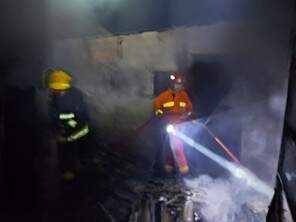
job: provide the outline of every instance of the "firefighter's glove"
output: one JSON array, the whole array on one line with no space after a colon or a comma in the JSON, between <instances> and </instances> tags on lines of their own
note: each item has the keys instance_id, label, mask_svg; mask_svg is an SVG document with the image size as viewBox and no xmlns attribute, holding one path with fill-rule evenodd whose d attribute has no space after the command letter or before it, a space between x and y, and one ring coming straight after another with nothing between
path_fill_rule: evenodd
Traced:
<instances>
[{"instance_id":1,"label":"firefighter's glove","mask_svg":"<svg viewBox=\"0 0 296 222\"><path fill-rule=\"evenodd\" d=\"M158 116L162 115L163 113L164 112L160 109L158 109L155 111L155 115Z\"/></svg>"},{"instance_id":2,"label":"firefighter's glove","mask_svg":"<svg viewBox=\"0 0 296 222\"><path fill-rule=\"evenodd\" d=\"M190 119L196 119L197 117L196 113L191 111L187 113L187 117Z\"/></svg>"}]
</instances>

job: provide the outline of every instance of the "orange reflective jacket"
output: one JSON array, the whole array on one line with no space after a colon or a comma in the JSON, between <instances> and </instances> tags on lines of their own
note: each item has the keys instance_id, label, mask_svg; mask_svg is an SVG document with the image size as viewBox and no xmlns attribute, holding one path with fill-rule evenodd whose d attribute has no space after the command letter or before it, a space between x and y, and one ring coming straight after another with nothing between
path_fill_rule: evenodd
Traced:
<instances>
[{"instance_id":1,"label":"orange reflective jacket","mask_svg":"<svg viewBox=\"0 0 296 222\"><path fill-rule=\"evenodd\" d=\"M188 96L187 92L184 90L179 91L175 92L170 89L163 92L157 97L155 98L154 103L154 110L156 115L163 114L173 113L174 114L190 112L192 109L192 103Z\"/></svg>"}]
</instances>

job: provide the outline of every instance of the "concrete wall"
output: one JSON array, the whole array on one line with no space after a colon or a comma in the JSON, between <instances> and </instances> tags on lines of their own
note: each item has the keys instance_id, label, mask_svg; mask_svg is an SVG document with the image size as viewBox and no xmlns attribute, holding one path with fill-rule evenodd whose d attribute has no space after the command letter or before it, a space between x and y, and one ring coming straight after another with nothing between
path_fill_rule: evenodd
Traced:
<instances>
[{"instance_id":1,"label":"concrete wall","mask_svg":"<svg viewBox=\"0 0 296 222\"><path fill-rule=\"evenodd\" d=\"M152 32L144 33L133 35L99 38L71 39L57 42L53 49L52 60L49 62L50 66L62 68L68 70L74 75L77 86L85 92L94 107L99 114L94 115L100 126L104 126L104 132L108 127L112 132L121 131L123 128L134 129L150 118L152 111L153 89L153 71L165 71L176 70L176 56L178 44L174 35L174 31L162 32L164 33Z\"/></svg>"}]
</instances>

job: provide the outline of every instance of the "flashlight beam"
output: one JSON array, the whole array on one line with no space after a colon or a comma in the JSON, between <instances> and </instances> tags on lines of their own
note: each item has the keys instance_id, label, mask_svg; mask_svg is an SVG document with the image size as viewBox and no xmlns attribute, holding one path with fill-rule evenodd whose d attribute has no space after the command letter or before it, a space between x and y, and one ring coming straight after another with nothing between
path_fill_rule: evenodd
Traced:
<instances>
[{"instance_id":1,"label":"flashlight beam","mask_svg":"<svg viewBox=\"0 0 296 222\"><path fill-rule=\"evenodd\" d=\"M216 142L227 154L233 161L239 164L240 164L240 161L239 160L230 150L214 133L204 124L196 121L193 121L194 123L199 124L203 127Z\"/></svg>"},{"instance_id":2,"label":"flashlight beam","mask_svg":"<svg viewBox=\"0 0 296 222\"><path fill-rule=\"evenodd\" d=\"M274 192L272 188L267 184L246 168L241 165L229 161L218 155L207 148L198 143L195 142L195 141L184 134L174 129L173 135L179 138L186 143L200 152L207 157L215 162L222 167L230 172L235 177L245 181L247 185L251 187L258 192L265 195L271 199L273 195Z\"/></svg>"}]
</instances>

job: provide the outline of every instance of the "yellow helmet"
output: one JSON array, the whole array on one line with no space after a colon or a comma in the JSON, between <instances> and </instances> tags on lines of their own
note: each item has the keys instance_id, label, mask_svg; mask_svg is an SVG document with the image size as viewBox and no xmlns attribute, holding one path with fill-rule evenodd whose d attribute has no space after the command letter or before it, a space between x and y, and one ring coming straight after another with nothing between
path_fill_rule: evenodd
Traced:
<instances>
[{"instance_id":1,"label":"yellow helmet","mask_svg":"<svg viewBox=\"0 0 296 222\"><path fill-rule=\"evenodd\" d=\"M51 74L49 75L48 84L49 89L56 90L66 90L70 88L71 86L71 82L72 78L69 74L62 70L53 70Z\"/></svg>"}]
</instances>

